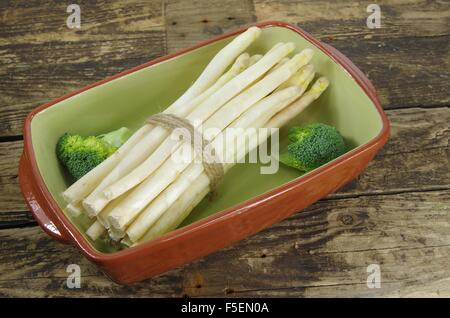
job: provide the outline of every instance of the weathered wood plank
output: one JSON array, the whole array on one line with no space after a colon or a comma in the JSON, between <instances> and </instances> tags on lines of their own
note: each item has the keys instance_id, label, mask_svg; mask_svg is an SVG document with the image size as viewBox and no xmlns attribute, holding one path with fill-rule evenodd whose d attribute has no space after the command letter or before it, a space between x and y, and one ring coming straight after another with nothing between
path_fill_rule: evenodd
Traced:
<instances>
[{"instance_id":1,"label":"weathered wood plank","mask_svg":"<svg viewBox=\"0 0 450 318\"><path fill-rule=\"evenodd\" d=\"M450 60L447 53L450 49L450 35L441 37L419 38L396 38L391 40L387 39L381 42L377 40L353 41L331 41L331 44L347 56L364 72L373 83L377 89L382 105L386 109L421 106L426 107L449 106L450 98L447 92L450 75Z\"/></svg>"},{"instance_id":2,"label":"weathered wood plank","mask_svg":"<svg viewBox=\"0 0 450 318\"><path fill-rule=\"evenodd\" d=\"M37 227L22 227L34 224L19 193L17 167L22 141L0 142L0 296L225 296L450 296L448 263L450 259L449 225L450 187L450 101L448 95L450 32L448 25L450 14L445 1L390 0L382 3L382 29L370 30L365 25L367 3L362 1L344 2L290 0L164 1L77 1L82 10L82 29L70 30L65 26L67 4L55 0L5 1L0 2L0 139L21 135L23 117L35 106L92 82L174 50L252 22L266 20L283 20L299 25L320 39L335 46L352 59L369 77L378 89L392 123L393 132L391 140L360 177L336 193L305 210L253 237L184 267L131 287L121 287L112 283L74 249L52 241ZM82 289L73 291L66 287L66 266L72 262L82 267ZM381 264L382 289L366 288L367 264ZM434 107L429 109L418 108L398 109L411 106Z\"/></svg>"},{"instance_id":3,"label":"weathered wood plank","mask_svg":"<svg viewBox=\"0 0 450 318\"><path fill-rule=\"evenodd\" d=\"M337 40L344 40L349 38L362 40L371 38L381 40L408 37L436 37L450 34L448 23L450 16L447 1L407 0L394 0L377 3L381 10L381 29L370 30L366 25L366 19L371 13L366 11L370 2L364 1L336 1L318 0L314 1L302 0L254 0L255 15L258 20L276 20L289 22L304 28L323 40L331 37Z\"/></svg>"},{"instance_id":4,"label":"weathered wood plank","mask_svg":"<svg viewBox=\"0 0 450 318\"><path fill-rule=\"evenodd\" d=\"M229 0L225 1L219 0L208 1L207 4L201 0L190 1L188 2L181 0L170 0L165 3L164 10L167 38L167 47L169 52L190 46L209 37L221 34L232 30L255 21L253 5L252 0Z\"/></svg>"},{"instance_id":5,"label":"weathered wood plank","mask_svg":"<svg viewBox=\"0 0 450 318\"><path fill-rule=\"evenodd\" d=\"M359 1L355 4L318 1L310 2L282 2L256 1L255 8L250 0L242 1L218 1L205 5L205 1L168 1L164 7L160 1L145 2L137 0L133 2L79 2L82 9L82 29L70 30L65 25L66 5L55 1L1 2L3 18L0 33L0 54L3 64L0 70L0 136L20 135L23 119L29 111L37 105L92 82L136 65L166 52L166 46L171 51L187 46L213 35L221 33L256 20L279 19L299 24L314 35L334 45L350 57L372 79L379 90L381 99L386 108L425 105L449 105L446 84L449 78L448 39L448 10L443 10L444 3L420 1L416 3L407 0L383 4L383 29L371 31L365 27L365 3Z\"/></svg>"},{"instance_id":6,"label":"weathered wood plank","mask_svg":"<svg viewBox=\"0 0 450 318\"><path fill-rule=\"evenodd\" d=\"M338 197L353 196L362 194L391 193L424 190L450 189L450 108L445 107L433 109L413 108L387 111L391 126L391 136L387 144L379 153L359 177L345 186L336 193L329 196Z\"/></svg>"},{"instance_id":7,"label":"weathered wood plank","mask_svg":"<svg viewBox=\"0 0 450 318\"><path fill-rule=\"evenodd\" d=\"M22 195L20 191L18 176L18 167L20 155L22 154L23 142L21 141L16 141L12 142L4 142L0 143L0 224L0 228L20 227L24 226L35 225L36 223L29 212Z\"/></svg>"},{"instance_id":8,"label":"weathered wood plank","mask_svg":"<svg viewBox=\"0 0 450 318\"><path fill-rule=\"evenodd\" d=\"M373 196L323 201L244 241L181 268L133 286L122 287L109 282L95 266L84 260L74 248L65 246L50 239L38 227L30 228L0 230L0 295L5 296L130 296L243 296L248 297L273 296L374 296L449 295L449 289L445 282L450 275L448 264L450 257L450 191L430 191L432 192ZM82 272L82 287L78 290L71 290L66 287L66 266L73 263L80 264ZM371 264L379 264L381 271L381 289L370 289L366 287L367 267Z\"/></svg>"},{"instance_id":9,"label":"weathered wood plank","mask_svg":"<svg viewBox=\"0 0 450 318\"><path fill-rule=\"evenodd\" d=\"M368 194L376 194L450 189L450 123L450 108L442 108L430 109L414 108L387 111L392 125L392 136L388 143L359 177L328 198L335 198L350 197ZM0 199L2 203L0 207L0 227L6 227L19 224L28 224L31 220L19 189L17 176L18 162L22 149L22 141L0 143Z\"/></svg>"},{"instance_id":10,"label":"weathered wood plank","mask_svg":"<svg viewBox=\"0 0 450 318\"><path fill-rule=\"evenodd\" d=\"M20 135L24 118L32 108L79 88L162 55L166 52L161 1L132 1L119 2L103 1L77 1L81 8L81 29L70 29L66 26L67 4L59 1L2 1L0 5L1 18L0 37L0 112L0 136Z\"/></svg>"},{"instance_id":11,"label":"weathered wood plank","mask_svg":"<svg viewBox=\"0 0 450 318\"><path fill-rule=\"evenodd\" d=\"M91 1L87 0L80 0L76 2L80 7L81 13L81 28L77 30L69 30L66 25L66 20L69 15L66 11L69 4L56 0L36 0L22 1L6 0L1 2L2 14L2 28L0 32L0 44L10 44L11 36L23 43L33 42L44 43L50 39L57 40L69 40L80 41L79 36L84 37L80 40L106 39L111 37L113 33L124 34L145 33L151 30L162 30L164 23L162 12L162 1L156 0L149 1L133 0L111 2L106 0ZM31 30L30 26L35 26Z\"/></svg>"},{"instance_id":12,"label":"weathered wood plank","mask_svg":"<svg viewBox=\"0 0 450 318\"><path fill-rule=\"evenodd\" d=\"M25 216L24 215L23 211L27 211L26 205L20 192L18 180L18 169L19 159L22 152L23 142L21 141L15 141L13 142L6 142L0 143L0 203L1 201L0 210L0 227L4 226L9 222L17 222L21 220L27 222L31 219Z\"/></svg>"},{"instance_id":13,"label":"weathered wood plank","mask_svg":"<svg viewBox=\"0 0 450 318\"><path fill-rule=\"evenodd\" d=\"M385 1L380 4L382 16L380 29L369 29L366 25L366 20L369 15L366 10L369 3L364 1L299 1L285 0L281 1L255 0L255 13L258 20L280 20L296 24L320 39L336 47L351 59L371 79L378 90L384 108L397 108L401 107L449 105L450 101L447 84L450 78L450 61L448 54L450 47L450 13L447 2L406 0L398 1Z\"/></svg>"}]
</instances>

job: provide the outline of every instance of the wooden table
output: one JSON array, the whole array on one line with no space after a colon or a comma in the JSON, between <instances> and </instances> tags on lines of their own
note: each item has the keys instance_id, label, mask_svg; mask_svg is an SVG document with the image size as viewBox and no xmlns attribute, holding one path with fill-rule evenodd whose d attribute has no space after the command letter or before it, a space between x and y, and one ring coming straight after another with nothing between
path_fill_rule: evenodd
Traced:
<instances>
[{"instance_id":1,"label":"wooden table","mask_svg":"<svg viewBox=\"0 0 450 318\"><path fill-rule=\"evenodd\" d=\"M382 29L369 29L366 25L368 1L269 1L265 0L145 1L73 1L81 6L81 29L69 29L66 25L66 3L55 0L24 1L3 0L0 6L0 296L247 296L450 296L450 102L449 93L450 57L450 1L424 1L414 0L380 1ZM39 228L28 212L18 187L17 168L22 148L22 123L27 113L38 105L103 78L207 38L250 23L265 20L282 20L297 24L318 38L336 47L353 60L375 84L392 125L392 138L361 176L342 189L292 217L242 242L178 269L136 285L124 287L112 283L74 248L53 241ZM68 289L66 267L71 263L80 264L82 272L81 289ZM381 288L369 289L366 283L369 264L379 264L381 272Z\"/></svg>"}]
</instances>

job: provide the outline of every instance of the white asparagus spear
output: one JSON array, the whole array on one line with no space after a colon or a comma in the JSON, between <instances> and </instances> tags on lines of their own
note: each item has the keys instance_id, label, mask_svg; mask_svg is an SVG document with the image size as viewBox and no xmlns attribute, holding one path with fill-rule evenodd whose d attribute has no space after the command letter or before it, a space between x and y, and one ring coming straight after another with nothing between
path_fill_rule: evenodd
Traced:
<instances>
[{"instance_id":1,"label":"white asparagus spear","mask_svg":"<svg viewBox=\"0 0 450 318\"><path fill-rule=\"evenodd\" d=\"M96 217L99 222L107 229L109 229L110 225L107 219L107 218L111 212L114 208L121 204L121 203L127 195L126 193L125 195L124 195L109 203Z\"/></svg>"},{"instance_id":2,"label":"white asparagus spear","mask_svg":"<svg viewBox=\"0 0 450 318\"><path fill-rule=\"evenodd\" d=\"M229 81L251 65L251 58L248 53L243 53L238 57L228 71L223 74L215 83L202 93L185 104L182 111L173 112L174 114L178 114L180 116L184 116L192 111L196 107L199 105ZM168 111L163 111L166 113Z\"/></svg>"},{"instance_id":3,"label":"white asparagus spear","mask_svg":"<svg viewBox=\"0 0 450 318\"><path fill-rule=\"evenodd\" d=\"M311 57L309 50L304 52L293 57L293 59L278 70L270 74L252 87L234 99L228 104L222 108L206 121L205 126L209 128L214 128L214 135L209 138L213 138L236 118L266 95L273 91L282 83L291 77L298 69L309 61ZM110 224L115 227L122 230L133 220L146 205L150 202L182 172L189 165L190 160L179 160L175 164L172 160L167 160L159 170L149 177L128 196L124 203L113 210L108 218ZM147 166L145 169L134 174L130 174L133 179L140 181L149 175ZM163 153L155 151L150 158L154 158L163 161L170 155L170 151ZM123 187L122 183L116 183L118 190L117 195L122 194L130 188ZM168 139L162 145L170 143L175 146L183 143L180 141ZM106 192L114 186L114 185L105 190L106 196L111 193Z\"/></svg>"},{"instance_id":4,"label":"white asparagus spear","mask_svg":"<svg viewBox=\"0 0 450 318\"><path fill-rule=\"evenodd\" d=\"M120 241L124 236L126 234L123 231L115 229L116 228L111 227L107 230L108 232L108 234L111 239L116 242Z\"/></svg>"},{"instance_id":5,"label":"white asparagus spear","mask_svg":"<svg viewBox=\"0 0 450 318\"><path fill-rule=\"evenodd\" d=\"M329 85L329 80L324 77L320 77L313 85L299 100L294 102L281 112L272 117L272 119L268 122L267 127L280 127L286 124L290 120L296 116L315 100L326 90Z\"/></svg>"},{"instance_id":6,"label":"white asparagus spear","mask_svg":"<svg viewBox=\"0 0 450 318\"><path fill-rule=\"evenodd\" d=\"M264 56L260 54L254 54L256 55L252 55L250 58L250 61L249 62L250 66L255 64Z\"/></svg>"},{"instance_id":7,"label":"white asparagus spear","mask_svg":"<svg viewBox=\"0 0 450 318\"><path fill-rule=\"evenodd\" d=\"M304 66L312 59L313 51L309 49L305 49L301 53L297 54L291 59L279 68L269 74L240 95L231 103L227 107L223 107L219 110L205 122L203 129L213 128L217 128L221 130L239 116L251 106L255 104L259 100L273 91L297 72L300 68ZM251 102L246 104L245 102L250 98L251 96Z\"/></svg>"},{"instance_id":8,"label":"white asparagus spear","mask_svg":"<svg viewBox=\"0 0 450 318\"><path fill-rule=\"evenodd\" d=\"M135 245L142 242L156 238L178 227L189 214L192 209L198 204L209 191L209 178L203 173L192 184L191 188L183 193L143 236ZM317 80L309 91L298 100L293 103L271 118L265 126L269 128L277 128L281 127L296 116L315 100L325 91L329 84L328 80L323 77ZM254 130L248 130L248 140L253 139L258 137ZM257 143L249 141L248 145L257 145L267 139L263 137L258 139ZM227 172L233 165L233 163L224 164L224 168ZM126 240L131 241L127 235ZM245 140L243 137L237 140ZM268 130L263 130L267 132Z\"/></svg>"},{"instance_id":9,"label":"white asparagus spear","mask_svg":"<svg viewBox=\"0 0 450 318\"><path fill-rule=\"evenodd\" d=\"M193 183L189 191L184 192L170 207L145 234L139 241L135 243L127 236L121 241L129 246L137 245L137 244L157 238L173 230L175 230L190 213L201 201L209 192L208 185L208 179L203 173Z\"/></svg>"},{"instance_id":10,"label":"white asparagus spear","mask_svg":"<svg viewBox=\"0 0 450 318\"><path fill-rule=\"evenodd\" d=\"M106 230L100 222L96 221L87 229L86 234L94 241L95 241L102 235L106 232Z\"/></svg>"},{"instance_id":11,"label":"white asparagus spear","mask_svg":"<svg viewBox=\"0 0 450 318\"><path fill-rule=\"evenodd\" d=\"M187 117L192 120L196 120L200 118L206 119L213 113L250 84L262 75L280 60L294 49L294 45L290 42L281 46L270 54L267 54L255 64L251 66L235 77L207 99L192 112ZM109 198L95 190L83 203L86 210L92 215L97 215L113 197ZM118 176L126 175L129 171L121 172L120 165L130 167L124 159L113 171L102 184L110 183L111 179L116 180L120 178ZM170 134L162 127L155 127L150 134L153 140L160 142ZM158 151L157 149L149 158L158 158L159 154L155 155ZM139 156L138 149L133 154L134 157ZM153 159L146 158L148 161ZM159 166L162 162L162 161L159 162Z\"/></svg>"},{"instance_id":12,"label":"white asparagus spear","mask_svg":"<svg viewBox=\"0 0 450 318\"><path fill-rule=\"evenodd\" d=\"M307 64L309 65L306 65L285 82L280 85L276 90L277 91L284 89L293 85L295 85L304 88L306 91L305 83L309 83L307 85L312 81L311 74L314 78L315 73L314 70L314 66L311 64Z\"/></svg>"},{"instance_id":13,"label":"white asparagus spear","mask_svg":"<svg viewBox=\"0 0 450 318\"><path fill-rule=\"evenodd\" d=\"M158 195L158 197L149 204L129 227L126 232L131 240L135 242L141 237L179 196L192 185L195 180L204 170L202 163L198 162L192 162L174 182ZM299 94L301 90L296 85L268 96L253 107L234 122L231 126L244 129L251 128L259 128L271 117L281 109L280 105L286 104ZM213 149L215 149L217 157L220 158L228 154L223 153L224 150L229 153L229 149L234 150L234 138L227 138L226 133L223 132L215 138L211 144Z\"/></svg>"},{"instance_id":14,"label":"white asparagus spear","mask_svg":"<svg viewBox=\"0 0 450 318\"><path fill-rule=\"evenodd\" d=\"M267 105L253 106L242 115L229 126L230 128L251 127L260 127L276 114L301 97L308 87L315 75L314 68L310 63L299 70L285 82L279 86L285 86L281 89L277 88L272 95L277 96L277 94L293 86L299 88L291 97L284 100L280 98L279 102L271 106ZM286 87L285 83L291 84Z\"/></svg>"},{"instance_id":15,"label":"white asparagus spear","mask_svg":"<svg viewBox=\"0 0 450 318\"><path fill-rule=\"evenodd\" d=\"M208 64L204 70L194 83L173 105L173 107L181 107L192 99L200 94L216 81L225 70L236 58L240 54L257 38L258 38L261 33L261 29L257 27L251 27L238 36L216 54Z\"/></svg>"},{"instance_id":16,"label":"white asparagus spear","mask_svg":"<svg viewBox=\"0 0 450 318\"><path fill-rule=\"evenodd\" d=\"M160 127L154 127L151 131L144 136L129 152L128 156L124 157L100 183L92 193L84 200L83 205L90 216L92 217L98 214L106 205L109 202L102 192L106 187L128 173L150 155L163 139L165 135L165 130ZM183 109L172 113L180 116L184 116L192 111L196 107L201 104L226 84L249 66L249 55L246 52L239 57L228 71L218 79L218 81L203 93L187 103ZM151 127L151 125L146 125L143 127Z\"/></svg>"},{"instance_id":17,"label":"white asparagus spear","mask_svg":"<svg viewBox=\"0 0 450 318\"><path fill-rule=\"evenodd\" d=\"M167 112L171 113L183 108L188 101L199 95L207 88L213 84L236 57L244 51L261 34L261 30L256 27L251 27L238 36L222 49L219 52L209 63L204 70L191 87L180 96L172 105L168 107ZM129 142L122 145L123 151L118 151L89 172L63 192L64 199L69 203L74 203L83 200L117 164L136 142L137 140L141 140L142 136L150 130L149 125L143 125L134 135L129 138Z\"/></svg>"},{"instance_id":18,"label":"white asparagus spear","mask_svg":"<svg viewBox=\"0 0 450 318\"><path fill-rule=\"evenodd\" d=\"M284 44L283 42L279 42L277 43L270 48L267 52L267 53L271 53L272 52L276 49L280 47L280 46Z\"/></svg>"},{"instance_id":19,"label":"white asparagus spear","mask_svg":"<svg viewBox=\"0 0 450 318\"><path fill-rule=\"evenodd\" d=\"M286 57L284 58L277 63L272 70L276 70L277 69L283 65L290 60L288 59L290 58Z\"/></svg>"},{"instance_id":20,"label":"white asparagus spear","mask_svg":"<svg viewBox=\"0 0 450 318\"><path fill-rule=\"evenodd\" d=\"M256 105L252 107L230 125L229 128L258 128L267 122L270 118L297 99L304 93L314 76L314 69L312 65L307 65L292 76L288 81L294 85L295 90L289 90L289 88L276 92L262 100ZM149 204L130 226L127 230L128 237L134 242L138 240L145 232L186 189L190 187L193 181L192 179L204 172L203 164L196 162L190 164L188 168L168 187L153 201ZM241 148L234 148L234 138L227 139L227 133L223 132L216 137L212 143L212 148L216 150L217 157L222 159L222 162L226 162L235 156L234 151ZM225 149L226 153L222 153Z\"/></svg>"}]
</instances>

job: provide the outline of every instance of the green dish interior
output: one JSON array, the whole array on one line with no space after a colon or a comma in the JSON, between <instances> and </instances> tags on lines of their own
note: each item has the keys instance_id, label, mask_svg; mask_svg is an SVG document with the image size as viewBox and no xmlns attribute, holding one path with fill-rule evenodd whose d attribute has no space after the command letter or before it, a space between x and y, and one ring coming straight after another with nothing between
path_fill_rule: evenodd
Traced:
<instances>
[{"instance_id":1,"label":"green dish interior","mask_svg":"<svg viewBox=\"0 0 450 318\"><path fill-rule=\"evenodd\" d=\"M60 207L64 209L65 203L61 194L72 182L59 164L55 154L55 145L59 136L66 132L78 133L84 135L95 135L115 129L123 125L136 130L148 116L163 110L183 92L193 82L213 56L233 38L230 37L114 80L62 101L37 114L31 122L32 142L39 170L49 191ZM319 75L326 75L332 84L320 98L289 125L313 122L322 122L336 126L345 138L350 149L363 145L378 135L382 127L382 121L373 103L348 73L325 54L294 31L281 27L269 27L263 29L263 33L250 49L251 53L264 53L277 42L295 42L298 51L308 47L315 51L313 62ZM237 164L228 172L212 201L206 198L198 205L182 225L186 225L225 209L275 188L300 176L298 171L281 165L277 174L263 175L259 173L259 164ZM116 249L101 242L91 243L98 251L110 252ZM83 233L87 226L86 220L82 218L72 220ZM280 141L286 140L286 128L280 130Z\"/></svg>"}]
</instances>

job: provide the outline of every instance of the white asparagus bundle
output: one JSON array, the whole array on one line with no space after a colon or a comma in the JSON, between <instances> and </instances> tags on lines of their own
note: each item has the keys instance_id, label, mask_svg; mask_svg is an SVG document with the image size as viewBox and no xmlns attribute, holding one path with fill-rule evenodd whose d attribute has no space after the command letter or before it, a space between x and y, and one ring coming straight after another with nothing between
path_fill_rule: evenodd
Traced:
<instances>
[{"instance_id":1,"label":"white asparagus bundle","mask_svg":"<svg viewBox=\"0 0 450 318\"><path fill-rule=\"evenodd\" d=\"M135 245L146 241L151 240L163 235L168 232L177 228L190 213L197 204L206 196L209 191L209 179L203 172L195 181L191 183L189 190L184 192L157 220L147 231L141 238L134 243L128 235L122 242L127 245ZM309 91L302 96L301 98L285 108L269 120L264 127L271 128L277 128L281 127L296 116L308 106L324 92L329 84L328 80L322 77L317 80ZM268 136L258 136L254 130L248 130L246 138L239 138L238 141L248 140L248 144L256 146L265 141ZM233 163L223 165L225 170L229 170L233 165ZM268 133L268 130L262 131ZM238 145L239 148L244 145Z\"/></svg>"},{"instance_id":2,"label":"white asparagus bundle","mask_svg":"<svg viewBox=\"0 0 450 318\"><path fill-rule=\"evenodd\" d=\"M207 90L192 100L189 104L199 104L222 86L247 67L253 65L264 56L258 54L254 55L249 58L247 53L244 53L236 59L235 63L231 66L230 70L223 75ZM86 233L93 241L97 240L100 236L104 234L109 227L105 218L113 208L119 204L122 199L116 199L105 209L103 209L101 213L97 215L97 219L88 229ZM68 204L66 209L74 216L78 216L82 213L83 207L79 202L74 204ZM110 229L108 231L111 237L115 240L123 237L124 233L118 235L120 232Z\"/></svg>"},{"instance_id":3,"label":"white asparagus bundle","mask_svg":"<svg viewBox=\"0 0 450 318\"><path fill-rule=\"evenodd\" d=\"M173 113L183 109L185 104L190 100L197 96L215 82L223 72L231 63L239 55L260 35L261 31L258 27L252 27L237 37L221 50L210 62L202 73L190 88L171 105L167 108L166 112ZM82 200L97 187L97 186L108 174L130 151L142 137L148 133L152 127L149 125L144 125L123 145L112 155L68 188L63 194L64 199L69 203L75 203Z\"/></svg>"},{"instance_id":4,"label":"white asparagus bundle","mask_svg":"<svg viewBox=\"0 0 450 318\"><path fill-rule=\"evenodd\" d=\"M310 60L311 56L310 51L304 51L302 54L298 54L292 59L290 64L286 63L285 67L276 72L272 72L256 84L236 97L211 116L204 124L203 128L213 127L219 131L226 127L231 121L253 104L254 101L259 99L266 95L292 75L296 70ZM108 198L113 199L140 183L144 179L159 167L161 164L180 143L174 140L166 139L158 149L142 164L132 172L122 179L105 189L104 193ZM200 122L195 122L193 126L198 126Z\"/></svg>"},{"instance_id":5,"label":"white asparagus bundle","mask_svg":"<svg viewBox=\"0 0 450 318\"><path fill-rule=\"evenodd\" d=\"M297 72L299 68L309 62L312 56L312 51L306 50L301 53L296 55L292 59L277 70L269 74L253 86L236 97L226 105L219 110L205 122L204 127L209 128L214 128L213 132L217 134L259 100L271 92ZM174 163L170 160L164 163L154 174L149 177L128 196L123 205L119 206L112 211L108 219L112 226L123 231L128 224L138 215L138 213L175 179L188 165L188 161ZM164 149L166 153L155 151L150 158L154 158L161 161L165 160L170 154L172 149L177 148L182 142L171 139L168 139L162 144L160 149ZM139 182L149 175L148 170L139 170L130 174L133 178ZM126 191L131 187L123 187L121 191L115 193L119 195ZM123 186L123 183L119 183L118 186ZM213 139L214 135L209 137ZM145 167L147 169L153 166ZM150 173L156 170L154 168Z\"/></svg>"},{"instance_id":6,"label":"white asparagus bundle","mask_svg":"<svg viewBox=\"0 0 450 318\"><path fill-rule=\"evenodd\" d=\"M247 67L252 65L259 61L264 55L256 54L248 58L248 53L244 53L236 59L235 63L231 66L230 70L223 75L207 90L192 100L189 104L192 105L197 105L204 101L208 97L210 96L222 86ZM98 221L91 225L91 227L86 231L87 235L91 237L91 239L95 241L99 237L110 227L106 220L106 216L108 216L112 208L120 202L116 200L114 205L108 206L108 209L103 209L101 213L97 215ZM84 209L80 202L78 202L73 204L69 203L66 208L67 210L73 217L77 217L82 214ZM274 69L287 62L290 59L286 57L275 65ZM141 137L140 134L135 134L135 137ZM148 124L144 127L150 128ZM275 46L278 47L282 44Z\"/></svg>"},{"instance_id":7,"label":"white asparagus bundle","mask_svg":"<svg viewBox=\"0 0 450 318\"><path fill-rule=\"evenodd\" d=\"M270 118L297 99L304 93L314 76L314 71L312 65L307 65L291 77L286 83L294 85L291 89L287 88L280 90L262 100L250 109L230 125L229 128L240 128L244 129L249 128L259 128L266 124ZM126 232L129 238L134 242L138 240L145 232L183 192L187 190L197 176L204 172L204 168L202 162L192 162L186 170L166 189L152 202L145 209L129 227ZM218 158L222 158L222 162L229 162L235 155L234 138L225 138L225 133L221 132L211 143L212 148L216 150L216 154ZM226 150L226 153L221 153Z\"/></svg>"},{"instance_id":8,"label":"white asparagus bundle","mask_svg":"<svg viewBox=\"0 0 450 318\"><path fill-rule=\"evenodd\" d=\"M161 235L177 227L210 190L210 180L205 172L203 164L194 159L199 158L188 141L173 138L168 130L160 126L146 123L138 130L117 151L64 192L63 196L68 203L66 211L76 218L85 212L91 217L95 217L86 233L94 241L106 234L113 240L132 245ZM202 128L204 138L211 141L210 149L215 150L215 155L221 159L225 173L237 161L232 158L241 158L259 144L261 136L248 135L249 147L234 149L235 137L224 139L226 127L244 129L251 128L250 133L261 127L279 127L294 117L322 93L328 85L328 81L321 77L307 93L303 94L314 76L314 67L306 64L312 59L312 50L307 49L291 58L286 57L296 47L291 43L277 43L265 55L241 53L260 35L261 30L253 27L234 39L214 57L191 87L163 112L185 118L196 129ZM184 149L189 149L187 157Z\"/></svg>"},{"instance_id":9,"label":"white asparagus bundle","mask_svg":"<svg viewBox=\"0 0 450 318\"><path fill-rule=\"evenodd\" d=\"M113 199L139 183L165 160L175 145L172 143L164 145L167 149L159 151L155 151L144 163L123 179L108 187L104 192L109 199ZM240 92L260 76L266 72L278 61L284 56L290 53L295 48L289 43L284 45L280 45L277 49L272 51L271 54L267 54L254 65L235 78L233 82L228 83L231 88L240 86ZM222 111L227 108L231 104L235 105L241 102L244 98L251 94L246 91L225 104L223 99L224 91L229 87L224 87L223 90L218 92L219 102L216 98L212 98L194 110L186 119L193 121L194 127L199 125L216 111ZM157 164L152 163L153 157L159 160ZM262 85L252 88L256 90Z\"/></svg>"},{"instance_id":10,"label":"white asparagus bundle","mask_svg":"<svg viewBox=\"0 0 450 318\"><path fill-rule=\"evenodd\" d=\"M207 99L203 95L212 95L207 92L215 87L219 87L241 71L241 69L245 69L247 64L251 65L257 62L263 55L255 55L248 59L248 55L249 54L245 53L238 57L236 61L229 71L222 76L217 82L206 91L202 94L193 100ZM113 201L104 208L97 216L98 221L104 228L109 229L110 227L106 219L109 214L124 198L120 198ZM96 224L92 226L93 229L88 233L92 233L91 238L94 240L100 235L104 233L104 229L101 234Z\"/></svg>"},{"instance_id":11,"label":"white asparagus bundle","mask_svg":"<svg viewBox=\"0 0 450 318\"><path fill-rule=\"evenodd\" d=\"M166 210L184 191L188 189L198 176L204 171L202 162L191 162L180 176L162 192L149 204L129 227L126 232L132 241L137 241L145 232ZM299 94L300 90L294 86L273 94L267 97L258 103L259 108L263 108L257 111L267 116L267 110L272 109L273 114L277 112L278 105L281 105ZM230 149L233 144L234 140L223 136L225 132L221 132L211 143L212 149L215 149L217 157L224 157L222 151ZM251 128L261 128L257 121L246 125L240 122L245 122L248 117L245 116L234 125L242 129ZM228 141L232 144L221 144ZM253 112L247 112L250 114Z\"/></svg>"},{"instance_id":12,"label":"white asparagus bundle","mask_svg":"<svg viewBox=\"0 0 450 318\"><path fill-rule=\"evenodd\" d=\"M256 63L245 70L227 83L215 93L208 98L189 114L188 119L193 120L199 120L207 118L218 109L253 82L265 73L274 65L285 56L291 52L294 48L293 44L289 43L282 45L271 53L267 54ZM91 215L97 215L113 197L108 197L100 191L94 191L82 204ZM157 140L159 143L170 134L163 128L157 127L151 131L152 140ZM159 157L155 153L158 153L158 149L152 153L152 155L141 164L146 166L146 162L153 160L152 158ZM108 175L108 179L116 179L117 175ZM115 171L119 170L120 162ZM123 172L121 175L125 175Z\"/></svg>"},{"instance_id":13,"label":"white asparagus bundle","mask_svg":"<svg viewBox=\"0 0 450 318\"><path fill-rule=\"evenodd\" d=\"M131 150L129 155L121 160L110 173L106 176L92 193L84 200L83 204L90 216L95 216L109 201L103 195L102 191L109 185L129 172L151 154L161 141L165 132L163 128L159 127L155 127L147 133L137 145ZM230 69L217 80L218 81L201 94L186 104L182 111L172 111L173 114L184 116L207 99L233 78L249 66L250 60L247 52L238 57ZM167 109L164 113L170 113Z\"/></svg>"}]
</instances>

